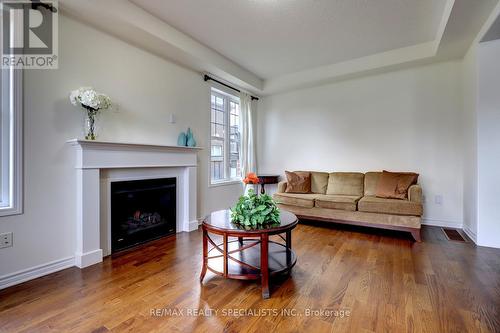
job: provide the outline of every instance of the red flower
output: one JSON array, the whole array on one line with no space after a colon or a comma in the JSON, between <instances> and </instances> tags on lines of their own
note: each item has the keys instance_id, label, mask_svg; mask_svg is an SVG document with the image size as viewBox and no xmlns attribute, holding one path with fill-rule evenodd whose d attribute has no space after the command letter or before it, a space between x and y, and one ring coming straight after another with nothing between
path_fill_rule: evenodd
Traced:
<instances>
[{"instance_id":1,"label":"red flower","mask_svg":"<svg viewBox=\"0 0 500 333\"><path fill-rule=\"evenodd\" d=\"M258 184L261 182L255 173L248 173L245 179L243 179L243 183L248 184Z\"/></svg>"}]
</instances>

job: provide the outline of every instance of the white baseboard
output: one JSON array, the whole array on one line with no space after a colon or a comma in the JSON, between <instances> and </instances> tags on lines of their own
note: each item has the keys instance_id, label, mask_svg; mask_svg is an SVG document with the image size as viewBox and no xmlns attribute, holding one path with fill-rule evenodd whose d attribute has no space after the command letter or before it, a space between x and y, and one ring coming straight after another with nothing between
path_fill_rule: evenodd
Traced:
<instances>
[{"instance_id":1,"label":"white baseboard","mask_svg":"<svg viewBox=\"0 0 500 333\"><path fill-rule=\"evenodd\" d=\"M422 218L422 223L423 225L436 226L442 227L457 228L462 228L464 224L460 221L444 220L440 219L428 218Z\"/></svg>"},{"instance_id":2,"label":"white baseboard","mask_svg":"<svg viewBox=\"0 0 500 333\"><path fill-rule=\"evenodd\" d=\"M463 230L468 237L476 244L477 244L477 237L475 233L467 227L465 226L464 225Z\"/></svg>"},{"instance_id":3,"label":"white baseboard","mask_svg":"<svg viewBox=\"0 0 500 333\"><path fill-rule=\"evenodd\" d=\"M189 232L197 230L200 224L198 220L196 219L197 220L190 221L189 224Z\"/></svg>"},{"instance_id":4,"label":"white baseboard","mask_svg":"<svg viewBox=\"0 0 500 333\"><path fill-rule=\"evenodd\" d=\"M102 249L98 249L96 250L91 251L84 253L76 253L75 256L75 266L79 267L80 268L84 268L95 264L103 261L103 253Z\"/></svg>"},{"instance_id":5,"label":"white baseboard","mask_svg":"<svg viewBox=\"0 0 500 333\"><path fill-rule=\"evenodd\" d=\"M46 264L40 265L24 270L13 273L8 275L0 276L0 289L2 289L34 279L52 273L71 267L75 266L75 258L73 257L66 258L50 262Z\"/></svg>"}]
</instances>

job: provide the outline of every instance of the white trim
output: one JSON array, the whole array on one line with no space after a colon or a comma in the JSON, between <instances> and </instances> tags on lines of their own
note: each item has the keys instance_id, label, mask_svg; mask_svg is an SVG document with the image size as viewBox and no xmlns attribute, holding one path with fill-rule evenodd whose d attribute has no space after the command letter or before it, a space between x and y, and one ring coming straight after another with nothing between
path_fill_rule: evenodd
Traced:
<instances>
[{"instance_id":1,"label":"white trim","mask_svg":"<svg viewBox=\"0 0 500 333\"><path fill-rule=\"evenodd\" d=\"M190 223L196 216L197 206L196 193L197 185L196 181L197 171L197 149L183 147L111 142L88 141L75 139L67 142L74 147L76 154L76 163L75 167L77 182L76 191L77 195L76 228L76 265L81 268L94 264L101 261L103 253L101 245L106 245L101 242L101 218L108 219L107 213L101 216L101 206L103 202L100 198L102 194L101 185L101 173L106 172L117 173L111 177L122 176L124 172L131 175L142 173L146 170L150 176L155 172L154 168L164 169L183 168L177 172L178 180L178 199L182 204L178 212L178 216L182 217L181 225L177 227L177 232L190 231Z\"/></svg>"},{"instance_id":2,"label":"white trim","mask_svg":"<svg viewBox=\"0 0 500 333\"><path fill-rule=\"evenodd\" d=\"M220 181L212 183L209 183L209 187L215 187L231 185L242 184L242 180L240 177L239 179L235 179Z\"/></svg>"},{"instance_id":3,"label":"white trim","mask_svg":"<svg viewBox=\"0 0 500 333\"><path fill-rule=\"evenodd\" d=\"M463 227L463 223L461 221L447 220L431 218L422 218L422 224L424 225L435 226L444 227L457 228L461 228Z\"/></svg>"},{"instance_id":4,"label":"white trim","mask_svg":"<svg viewBox=\"0 0 500 333\"><path fill-rule=\"evenodd\" d=\"M40 277L71 267L75 265L75 257L68 257L61 259L57 260L30 268L9 274L8 275L0 276L0 289L2 289L18 284Z\"/></svg>"},{"instance_id":5,"label":"white trim","mask_svg":"<svg viewBox=\"0 0 500 333\"><path fill-rule=\"evenodd\" d=\"M88 267L97 263L102 262L103 254L103 253L102 249L99 249L91 251L84 253L78 253L80 252L75 253L74 265L80 268Z\"/></svg>"},{"instance_id":6,"label":"white trim","mask_svg":"<svg viewBox=\"0 0 500 333\"><path fill-rule=\"evenodd\" d=\"M161 168L112 169L101 172L100 177L100 193L101 197L100 208L100 244L103 251L103 256L111 255L111 184L116 182L153 179L172 178L176 178L176 233L187 232L196 230L191 224L195 213L189 212L193 205L186 206L186 202L191 203L196 201L196 190L191 183L196 181L193 179L189 179L192 173L196 173L195 167L191 172L184 167L174 168L165 167ZM190 197L192 192L194 193L194 198Z\"/></svg>"},{"instance_id":7,"label":"white trim","mask_svg":"<svg viewBox=\"0 0 500 333\"><path fill-rule=\"evenodd\" d=\"M199 229L198 228L200 224L200 223L197 218L196 220L193 220L189 222L189 229L188 233L189 232Z\"/></svg>"},{"instance_id":8,"label":"white trim","mask_svg":"<svg viewBox=\"0 0 500 333\"><path fill-rule=\"evenodd\" d=\"M0 208L0 216L5 216L23 214L23 140L23 70L12 67L1 71L6 71L8 82L7 88L8 92L7 102L8 104L8 114L7 118L8 124L8 176L7 187L8 195L7 206ZM11 33L10 37L13 41L23 28L20 20L12 21Z\"/></svg>"},{"instance_id":9,"label":"white trim","mask_svg":"<svg viewBox=\"0 0 500 333\"><path fill-rule=\"evenodd\" d=\"M198 150L202 150L203 147L174 146L170 145L163 145L144 143L119 142L88 140L75 138L67 141L67 143L73 145L79 145L83 147L95 149L119 149L123 150L127 148L138 149L146 149L151 150L155 149L166 150L176 150L183 151Z\"/></svg>"},{"instance_id":10,"label":"white trim","mask_svg":"<svg viewBox=\"0 0 500 333\"><path fill-rule=\"evenodd\" d=\"M463 230L466 235L477 245L477 237L475 233L467 227L465 225L462 230Z\"/></svg>"},{"instance_id":11,"label":"white trim","mask_svg":"<svg viewBox=\"0 0 500 333\"><path fill-rule=\"evenodd\" d=\"M12 94L10 103L10 114L9 118L10 126L10 146L9 153L10 157L9 176L9 206L4 208L0 208L0 216L5 216L23 214L23 71L19 69L7 69L10 71L9 80L9 90Z\"/></svg>"}]
</instances>

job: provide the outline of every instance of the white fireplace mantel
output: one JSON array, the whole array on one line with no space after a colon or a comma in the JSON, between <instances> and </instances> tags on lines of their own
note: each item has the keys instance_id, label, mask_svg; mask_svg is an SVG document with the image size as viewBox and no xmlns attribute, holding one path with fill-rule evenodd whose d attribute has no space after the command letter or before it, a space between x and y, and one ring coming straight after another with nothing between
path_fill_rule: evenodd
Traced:
<instances>
[{"instance_id":1,"label":"white fireplace mantel","mask_svg":"<svg viewBox=\"0 0 500 333\"><path fill-rule=\"evenodd\" d=\"M181 219L177 227L177 231L192 231L197 227L196 194L197 154L201 147L186 147L128 143L96 141L73 139L66 142L74 147L76 151L77 203L77 237L75 259L75 265L81 268L89 266L102 261L103 253L100 241L100 190L100 171L104 169L171 168L182 168L182 188L179 190L182 210L179 215Z\"/></svg>"}]
</instances>

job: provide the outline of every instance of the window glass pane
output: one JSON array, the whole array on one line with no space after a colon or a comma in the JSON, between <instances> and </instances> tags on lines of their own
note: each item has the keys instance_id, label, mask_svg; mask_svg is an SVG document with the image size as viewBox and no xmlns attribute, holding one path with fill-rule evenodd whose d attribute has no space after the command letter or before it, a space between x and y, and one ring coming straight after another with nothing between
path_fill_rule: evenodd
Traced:
<instances>
[{"instance_id":1,"label":"window glass pane","mask_svg":"<svg viewBox=\"0 0 500 333\"><path fill-rule=\"evenodd\" d=\"M221 140L212 140L211 149L211 160L217 160L217 158L223 158L223 151L224 153L223 145L223 141Z\"/></svg>"},{"instance_id":2,"label":"window glass pane","mask_svg":"<svg viewBox=\"0 0 500 333\"><path fill-rule=\"evenodd\" d=\"M231 127L235 126L239 126L239 117L233 114L231 114L230 117L230 125Z\"/></svg>"},{"instance_id":3,"label":"window glass pane","mask_svg":"<svg viewBox=\"0 0 500 333\"><path fill-rule=\"evenodd\" d=\"M224 129L224 125L220 125L216 124L215 127L215 134L214 136L222 138L224 137L225 130Z\"/></svg>"},{"instance_id":4,"label":"window glass pane","mask_svg":"<svg viewBox=\"0 0 500 333\"><path fill-rule=\"evenodd\" d=\"M223 162L216 161L212 161L211 164L211 176L212 180L223 180L224 178Z\"/></svg>"},{"instance_id":5,"label":"window glass pane","mask_svg":"<svg viewBox=\"0 0 500 333\"><path fill-rule=\"evenodd\" d=\"M10 128L9 124L11 115L9 103L10 99L9 88L9 72L6 68L1 70L0 91L1 114L0 119L0 208L10 207L9 192L10 188L9 184L10 168Z\"/></svg>"},{"instance_id":6,"label":"window glass pane","mask_svg":"<svg viewBox=\"0 0 500 333\"><path fill-rule=\"evenodd\" d=\"M224 106L224 100L222 98L218 97L216 97L216 108L220 110L223 110Z\"/></svg>"},{"instance_id":7,"label":"window glass pane","mask_svg":"<svg viewBox=\"0 0 500 333\"><path fill-rule=\"evenodd\" d=\"M225 123L224 118L224 112L220 111L216 111L216 115L215 122L219 124L223 124L222 125Z\"/></svg>"},{"instance_id":8,"label":"window glass pane","mask_svg":"<svg viewBox=\"0 0 500 333\"><path fill-rule=\"evenodd\" d=\"M18 214L22 212L22 174L20 170L22 155L22 129L21 124L22 104L18 104L16 97L22 94L22 73L20 69L15 70L6 68L0 70L0 168L0 216L5 216L14 214ZM13 33L10 37L16 38L16 35L20 36L21 32L17 24L13 24ZM3 33L0 33L0 52L5 42L9 44L9 40L3 40ZM0 27L3 23L2 16L8 12L0 13ZM20 17L15 14L14 23Z\"/></svg>"},{"instance_id":9,"label":"window glass pane","mask_svg":"<svg viewBox=\"0 0 500 333\"><path fill-rule=\"evenodd\" d=\"M230 156L230 174L232 178L241 177L240 153L241 137L240 133L239 112L239 104L231 100L230 105L230 125L229 150Z\"/></svg>"},{"instance_id":10,"label":"window glass pane","mask_svg":"<svg viewBox=\"0 0 500 333\"><path fill-rule=\"evenodd\" d=\"M240 126L240 113L239 104L237 98L225 95L226 94L213 88L211 98L211 138L210 145L210 171L211 181L221 181L233 179L241 177L240 147L241 143Z\"/></svg>"}]
</instances>

